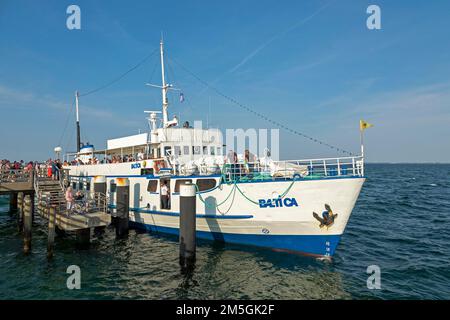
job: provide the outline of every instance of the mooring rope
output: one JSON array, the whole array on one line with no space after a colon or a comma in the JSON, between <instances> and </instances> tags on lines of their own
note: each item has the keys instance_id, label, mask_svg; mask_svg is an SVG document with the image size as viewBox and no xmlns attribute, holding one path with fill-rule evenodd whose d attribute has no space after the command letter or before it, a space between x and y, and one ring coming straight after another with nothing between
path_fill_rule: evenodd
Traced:
<instances>
[{"instance_id":1,"label":"mooring rope","mask_svg":"<svg viewBox=\"0 0 450 320\"><path fill-rule=\"evenodd\" d=\"M252 200L247 196L245 194L238 186L238 179L230 180L230 183L224 179L223 174L219 183L218 189L223 183L224 180L227 185L234 184L230 192L224 200L218 204L213 204L212 206L202 197L201 193L197 184L195 184L196 189L196 193L197 193L201 202L205 204L205 207L212 210L216 209L222 214L226 214L231 208L234 202L236 190L242 195L245 199L254 204L259 205L259 201ZM288 193L294 184L298 180L295 176L290 184L286 189L286 190L281 193L278 198L283 199ZM221 212L219 207L225 203L228 200L233 192L233 198L231 203L225 213Z\"/></svg>"}]
</instances>

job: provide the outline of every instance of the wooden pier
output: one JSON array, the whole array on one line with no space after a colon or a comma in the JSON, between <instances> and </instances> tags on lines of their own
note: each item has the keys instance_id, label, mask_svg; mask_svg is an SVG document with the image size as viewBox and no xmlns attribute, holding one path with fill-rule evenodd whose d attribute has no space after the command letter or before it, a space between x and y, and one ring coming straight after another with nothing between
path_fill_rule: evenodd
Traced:
<instances>
[{"instance_id":1,"label":"wooden pier","mask_svg":"<svg viewBox=\"0 0 450 320\"><path fill-rule=\"evenodd\" d=\"M48 255L50 258L53 254L53 241L55 229L65 232L75 232L79 241L84 243L89 242L91 229L108 226L111 222L111 216L108 211L108 204L106 194L98 192L90 192L85 195L85 199L81 202L76 202L70 210L67 209L67 205L65 199L65 185L69 185L65 179L68 174L67 172L61 172L60 180L53 180L47 177L46 172L41 172L37 170L25 171L27 170L10 170L0 174L0 195L8 194L10 197L10 212L17 212L18 230L24 234L24 252L28 253L31 249L32 222L34 219L34 213L38 214L45 219L49 220L49 236Z\"/></svg>"}]
</instances>

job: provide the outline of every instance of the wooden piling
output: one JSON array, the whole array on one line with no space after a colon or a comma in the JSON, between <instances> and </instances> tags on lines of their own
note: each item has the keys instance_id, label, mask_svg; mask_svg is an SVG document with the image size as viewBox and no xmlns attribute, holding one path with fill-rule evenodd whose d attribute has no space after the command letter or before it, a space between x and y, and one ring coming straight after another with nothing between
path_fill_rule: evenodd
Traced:
<instances>
[{"instance_id":1,"label":"wooden piling","mask_svg":"<svg viewBox=\"0 0 450 320\"><path fill-rule=\"evenodd\" d=\"M180 186L180 224L179 228L180 232L179 236L180 254L180 265L184 268L188 268L194 264L196 253L196 190L195 185L191 183L188 183Z\"/></svg>"},{"instance_id":2,"label":"wooden piling","mask_svg":"<svg viewBox=\"0 0 450 320\"><path fill-rule=\"evenodd\" d=\"M103 208L101 207L108 204L106 203L102 203L102 199L101 194L106 195L107 191L107 184L106 177L104 176L98 176L94 177L94 183L93 187L94 197L96 200L96 204L98 208ZM101 226L99 227L95 227L94 230L94 234L98 236L99 235L103 234L105 230L105 226Z\"/></svg>"},{"instance_id":3,"label":"wooden piling","mask_svg":"<svg viewBox=\"0 0 450 320\"><path fill-rule=\"evenodd\" d=\"M116 231L116 237L119 238L125 237L129 231L129 178L117 178L116 197L116 225L115 223Z\"/></svg>"},{"instance_id":4,"label":"wooden piling","mask_svg":"<svg viewBox=\"0 0 450 320\"><path fill-rule=\"evenodd\" d=\"M85 228L87 229L80 229L76 231L76 233L77 245L80 246L84 247L89 245L90 241L90 228Z\"/></svg>"},{"instance_id":5,"label":"wooden piling","mask_svg":"<svg viewBox=\"0 0 450 320\"><path fill-rule=\"evenodd\" d=\"M55 235L56 212L56 206L52 205L50 208L48 219L48 235L47 254L47 258L50 259L53 257L53 251Z\"/></svg>"},{"instance_id":6,"label":"wooden piling","mask_svg":"<svg viewBox=\"0 0 450 320\"><path fill-rule=\"evenodd\" d=\"M24 196L23 192L19 192L18 195L18 200L17 198L18 204L17 217L17 222L18 232L22 232L23 227L22 224L22 219L24 208Z\"/></svg>"},{"instance_id":7,"label":"wooden piling","mask_svg":"<svg viewBox=\"0 0 450 320\"><path fill-rule=\"evenodd\" d=\"M23 211L23 206L24 196L23 192L19 192L17 195L17 210L18 214Z\"/></svg>"},{"instance_id":8,"label":"wooden piling","mask_svg":"<svg viewBox=\"0 0 450 320\"><path fill-rule=\"evenodd\" d=\"M31 238L32 232L31 234L32 226L32 214L31 212L32 208L31 199L30 195L26 195L24 201L23 225L24 239L24 253L27 254L31 251Z\"/></svg>"},{"instance_id":9,"label":"wooden piling","mask_svg":"<svg viewBox=\"0 0 450 320\"><path fill-rule=\"evenodd\" d=\"M30 196L31 200L31 210L32 222L34 222L35 215L34 217L35 211L35 192L33 192L35 191L31 192Z\"/></svg>"},{"instance_id":10,"label":"wooden piling","mask_svg":"<svg viewBox=\"0 0 450 320\"><path fill-rule=\"evenodd\" d=\"M10 212L17 211L18 199L18 193L16 192L11 192L10 195Z\"/></svg>"},{"instance_id":11,"label":"wooden piling","mask_svg":"<svg viewBox=\"0 0 450 320\"><path fill-rule=\"evenodd\" d=\"M106 177L104 176L97 176L95 177L94 178L93 191L96 198L97 206L100 207L102 206L101 199L101 198L98 193L106 195L107 189Z\"/></svg>"}]
</instances>

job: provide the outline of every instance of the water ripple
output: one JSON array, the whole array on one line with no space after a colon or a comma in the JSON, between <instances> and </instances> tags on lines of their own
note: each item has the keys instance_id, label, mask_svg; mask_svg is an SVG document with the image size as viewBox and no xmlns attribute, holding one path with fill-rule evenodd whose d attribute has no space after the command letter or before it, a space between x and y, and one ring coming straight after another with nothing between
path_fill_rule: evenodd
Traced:
<instances>
[{"instance_id":1,"label":"water ripple","mask_svg":"<svg viewBox=\"0 0 450 320\"><path fill-rule=\"evenodd\" d=\"M8 213L8 199L0 197L0 298L7 299L250 299L450 299L450 287L448 281L450 254L449 241L450 214L450 165L367 165L366 173L368 177L335 257L331 262L261 249L199 241L196 267L192 273L183 273L178 264L178 239L174 237L131 231L128 239L116 240L112 229L107 229L104 235L93 238L92 245L86 250L76 249L74 236L56 239L54 260L48 262L46 258L46 223L37 218L34 224L32 255L22 255L22 240L17 231L15 216ZM82 290L66 289L67 267L73 264L80 266L82 273ZM366 284L368 275L365 271L369 265L378 265L381 269L381 290L368 290Z\"/></svg>"}]
</instances>

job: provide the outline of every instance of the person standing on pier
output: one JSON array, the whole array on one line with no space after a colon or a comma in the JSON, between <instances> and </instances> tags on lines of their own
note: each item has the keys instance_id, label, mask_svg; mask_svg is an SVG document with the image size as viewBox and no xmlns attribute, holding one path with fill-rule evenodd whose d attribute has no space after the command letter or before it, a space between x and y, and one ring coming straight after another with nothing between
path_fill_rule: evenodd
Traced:
<instances>
[{"instance_id":1,"label":"person standing on pier","mask_svg":"<svg viewBox=\"0 0 450 320\"><path fill-rule=\"evenodd\" d=\"M47 163L47 176L48 178L52 178L52 168L51 161L50 159Z\"/></svg>"},{"instance_id":2,"label":"person standing on pier","mask_svg":"<svg viewBox=\"0 0 450 320\"><path fill-rule=\"evenodd\" d=\"M57 168L56 172L56 176L57 180L60 180L61 178L61 174L60 174L62 169L62 165L59 159L57 159L56 162L56 168Z\"/></svg>"},{"instance_id":3,"label":"person standing on pier","mask_svg":"<svg viewBox=\"0 0 450 320\"><path fill-rule=\"evenodd\" d=\"M52 180L56 180L57 178L57 165L55 161L51 161L51 168L52 176Z\"/></svg>"},{"instance_id":4,"label":"person standing on pier","mask_svg":"<svg viewBox=\"0 0 450 320\"><path fill-rule=\"evenodd\" d=\"M67 210L71 211L74 201L74 199L72 191L72 187L69 186L66 190L65 195L66 202L67 206Z\"/></svg>"}]
</instances>

